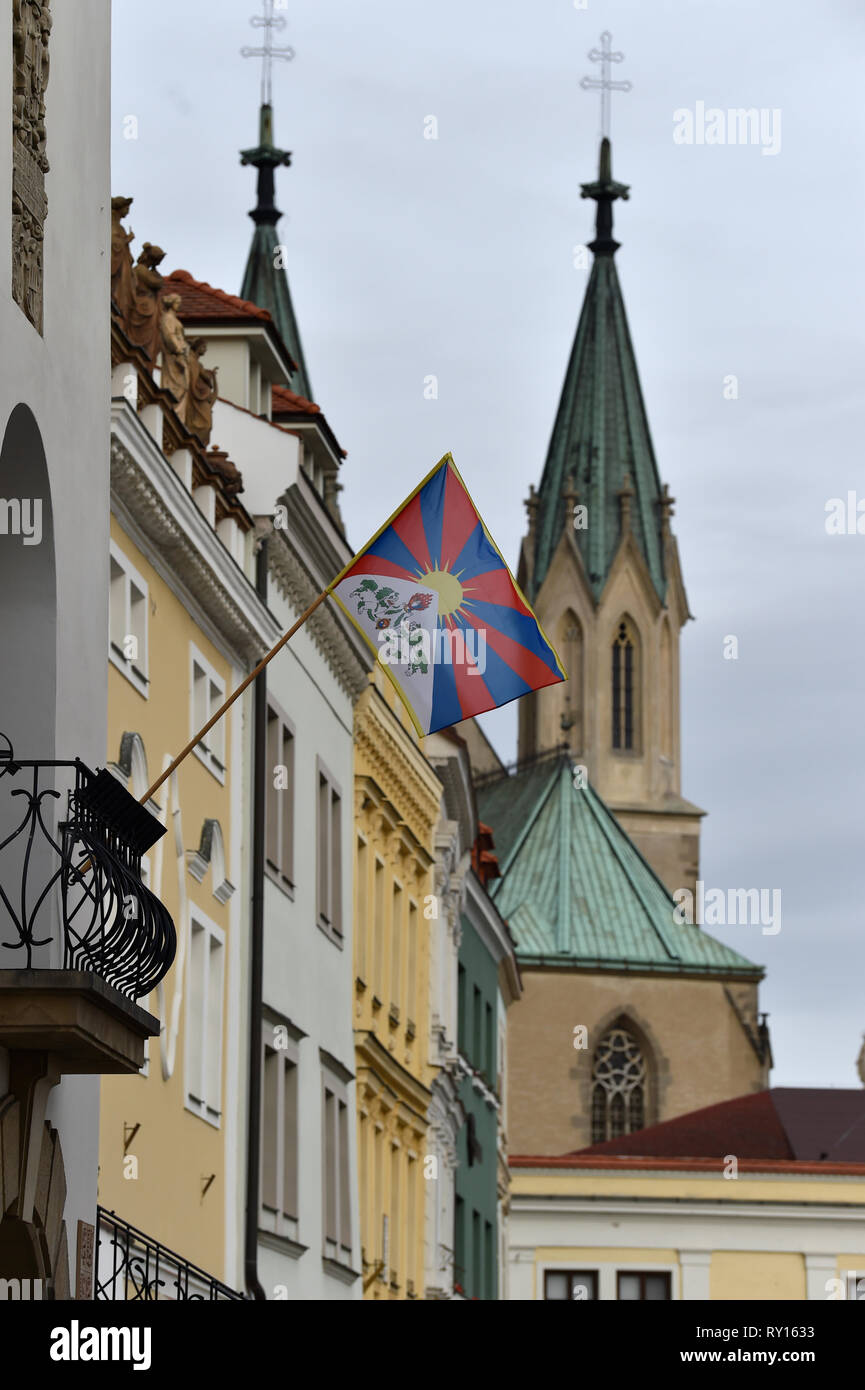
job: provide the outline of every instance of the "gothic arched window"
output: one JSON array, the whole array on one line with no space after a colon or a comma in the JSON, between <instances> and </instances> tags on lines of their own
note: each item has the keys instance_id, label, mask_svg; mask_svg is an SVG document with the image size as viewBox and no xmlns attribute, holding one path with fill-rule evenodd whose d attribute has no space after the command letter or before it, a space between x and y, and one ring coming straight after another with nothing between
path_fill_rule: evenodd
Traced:
<instances>
[{"instance_id":1,"label":"gothic arched window","mask_svg":"<svg viewBox=\"0 0 865 1390\"><path fill-rule=\"evenodd\" d=\"M583 748L583 631L579 620L573 611L568 609L558 623L557 640L558 649L569 678L561 688L562 712L560 718L560 730L573 753L581 753Z\"/></svg>"},{"instance_id":2,"label":"gothic arched window","mask_svg":"<svg viewBox=\"0 0 865 1390\"><path fill-rule=\"evenodd\" d=\"M612 647L612 748L620 750L631 750L637 747L638 644L635 628L627 618L623 618L617 628Z\"/></svg>"},{"instance_id":3,"label":"gothic arched window","mask_svg":"<svg viewBox=\"0 0 865 1390\"><path fill-rule=\"evenodd\" d=\"M647 1067L639 1044L626 1027L617 1024L607 1032L597 1047L594 1058L592 1081L591 1141L597 1143L639 1130L645 1126L647 1105Z\"/></svg>"}]
</instances>

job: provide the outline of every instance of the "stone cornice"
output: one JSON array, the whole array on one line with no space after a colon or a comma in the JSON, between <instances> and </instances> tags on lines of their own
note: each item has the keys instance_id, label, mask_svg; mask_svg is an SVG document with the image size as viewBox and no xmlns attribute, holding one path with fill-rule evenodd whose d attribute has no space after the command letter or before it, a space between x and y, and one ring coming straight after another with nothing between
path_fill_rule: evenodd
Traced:
<instances>
[{"instance_id":1,"label":"stone cornice","mask_svg":"<svg viewBox=\"0 0 865 1390\"><path fill-rule=\"evenodd\" d=\"M433 831L438 819L442 793L442 785L420 750L413 745L378 692L371 686L369 697L355 713L355 743L357 756L362 761L357 770L362 773L364 762L389 802L401 810L402 816L418 841L430 852Z\"/></svg>"},{"instance_id":2,"label":"stone cornice","mask_svg":"<svg viewBox=\"0 0 865 1390\"><path fill-rule=\"evenodd\" d=\"M368 675L372 657L366 660L366 650L360 638L348 633L331 603L324 601L308 620L305 628L337 681L354 704L368 684ZM257 536L268 539L268 569L284 599L300 614L310 605L329 581L313 577L305 566L286 532L273 526L270 521L260 519L256 528Z\"/></svg>"},{"instance_id":3,"label":"stone cornice","mask_svg":"<svg viewBox=\"0 0 865 1390\"><path fill-rule=\"evenodd\" d=\"M122 523L128 516L150 550L147 558L169 583L175 578L184 587L226 644L245 664L254 665L281 635L276 620L257 595L254 587L229 553L129 403L124 400L112 401L111 486L112 506Z\"/></svg>"}]
</instances>

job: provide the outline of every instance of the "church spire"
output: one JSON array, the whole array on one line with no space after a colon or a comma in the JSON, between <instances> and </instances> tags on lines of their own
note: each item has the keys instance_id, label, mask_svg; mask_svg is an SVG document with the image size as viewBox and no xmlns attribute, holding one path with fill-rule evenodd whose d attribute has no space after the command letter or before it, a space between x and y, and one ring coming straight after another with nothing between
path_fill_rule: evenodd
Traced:
<instances>
[{"instance_id":1,"label":"church spire","mask_svg":"<svg viewBox=\"0 0 865 1390\"><path fill-rule=\"evenodd\" d=\"M277 147L274 142L271 73L273 59L291 59L294 51L288 47L277 48L272 43L273 31L285 27L285 18L273 14L273 0L263 0L264 15L251 18L251 24L266 30L262 47L244 47L241 51L243 57L262 57L262 78L258 145L241 152L241 163L257 169L257 205L249 213L255 227L240 292L241 297L269 311L280 334L297 367L291 385L297 393L311 400L312 392L285 268L285 248L280 244L276 228L282 214L275 203L275 170L281 166L290 166L292 154Z\"/></svg>"},{"instance_id":2,"label":"church spire","mask_svg":"<svg viewBox=\"0 0 865 1390\"><path fill-rule=\"evenodd\" d=\"M611 143L606 135L601 139L598 179L582 185L582 195L597 203L595 238L590 244L594 259L555 420L536 505L531 586L531 596L538 594L562 535L562 493L566 485L575 487L587 509L587 526L573 531L594 596L599 599L624 532L623 520L627 512L627 524L646 563L656 591L663 602L666 588L663 536L663 496L614 257L619 244L613 237L613 202L629 197L629 187L612 179ZM627 506L622 506L623 482L627 476Z\"/></svg>"}]
</instances>

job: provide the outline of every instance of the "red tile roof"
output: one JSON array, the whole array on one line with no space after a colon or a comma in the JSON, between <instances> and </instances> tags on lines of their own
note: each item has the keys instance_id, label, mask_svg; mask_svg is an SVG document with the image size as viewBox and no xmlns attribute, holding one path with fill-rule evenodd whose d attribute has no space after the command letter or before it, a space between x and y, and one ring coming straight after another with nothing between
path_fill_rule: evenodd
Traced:
<instances>
[{"instance_id":1,"label":"red tile roof","mask_svg":"<svg viewBox=\"0 0 865 1390\"><path fill-rule=\"evenodd\" d=\"M315 414L320 413L320 407L313 402L283 386L273 386L272 391L272 415L304 413Z\"/></svg>"},{"instance_id":2,"label":"red tile roof","mask_svg":"<svg viewBox=\"0 0 865 1390\"><path fill-rule=\"evenodd\" d=\"M592 1155L607 1156L637 1155L651 1157L718 1159L734 1153L740 1159L793 1159L795 1155L777 1113L769 1091L762 1091L694 1111L648 1128L576 1151L580 1157Z\"/></svg>"},{"instance_id":3,"label":"red tile roof","mask_svg":"<svg viewBox=\"0 0 865 1390\"><path fill-rule=\"evenodd\" d=\"M180 318L196 321L210 319L259 320L272 323L270 312L256 305L208 284L194 279L188 271L179 268L164 279L163 296L173 292L181 296Z\"/></svg>"},{"instance_id":4,"label":"red tile roof","mask_svg":"<svg viewBox=\"0 0 865 1390\"><path fill-rule=\"evenodd\" d=\"M605 1159L638 1158L657 1160L721 1160L729 1154L740 1160L793 1160L799 1162L865 1163L865 1089L775 1088L706 1107L618 1138L595 1144L566 1156L588 1161L594 1156Z\"/></svg>"}]
</instances>

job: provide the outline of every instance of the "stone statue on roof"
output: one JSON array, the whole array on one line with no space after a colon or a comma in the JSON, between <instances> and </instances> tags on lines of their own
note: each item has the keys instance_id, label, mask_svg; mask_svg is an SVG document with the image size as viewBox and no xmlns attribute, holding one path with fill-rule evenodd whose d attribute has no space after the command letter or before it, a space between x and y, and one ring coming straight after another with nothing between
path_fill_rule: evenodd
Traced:
<instances>
[{"instance_id":1,"label":"stone statue on roof","mask_svg":"<svg viewBox=\"0 0 865 1390\"><path fill-rule=\"evenodd\" d=\"M178 313L182 300L179 294L173 293L164 297L161 302L160 325L161 369L161 384L173 394L176 404L175 409L181 419L185 419L190 381L190 370L189 366L190 350Z\"/></svg>"},{"instance_id":2,"label":"stone statue on roof","mask_svg":"<svg viewBox=\"0 0 865 1390\"><path fill-rule=\"evenodd\" d=\"M127 325L133 297L133 259L129 246L135 234L122 225L122 219L128 215L133 199L129 197L116 196L111 199L111 296L113 304L124 326Z\"/></svg>"},{"instance_id":3,"label":"stone statue on roof","mask_svg":"<svg viewBox=\"0 0 865 1390\"><path fill-rule=\"evenodd\" d=\"M206 351L206 339L198 337L189 342L189 384L184 422L191 433L195 435L205 447L209 443L213 420L213 406L218 394L216 375L216 369L207 369L200 360Z\"/></svg>"},{"instance_id":4,"label":"stone statue on roof","mask_svg":"<svg viewBox=\"0 0 865 1390\"><path fill-rule=\"evenodd\" d=\"M143 349L151 363L155 363L156 356L159 346L159 297L164 281L156 268L164 258L165 252L158 246L145 242L133 271L133 296L129 318L128 336L132 342Z\"/></svg>"}]
</instances>

